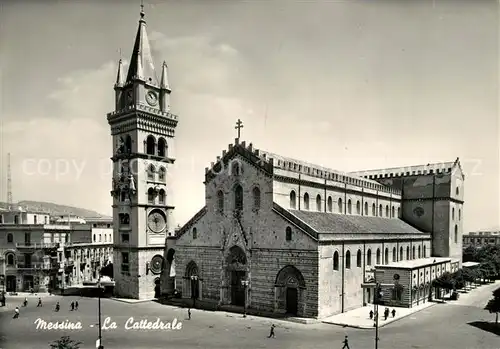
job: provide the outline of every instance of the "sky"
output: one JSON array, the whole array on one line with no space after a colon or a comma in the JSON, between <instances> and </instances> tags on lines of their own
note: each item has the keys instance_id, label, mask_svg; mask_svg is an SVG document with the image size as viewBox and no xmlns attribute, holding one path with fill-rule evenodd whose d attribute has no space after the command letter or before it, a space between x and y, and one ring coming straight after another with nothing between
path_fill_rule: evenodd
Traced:
<instances>
[{"instance_id":1,"label":"sky","mask_svg":"<svg viewBox=\"0 0 500 349\"><path fill-rule=\"evenodd\" d=\"M145 1L146 20L157 71L164 60L168 63L172 98L172 111L180 119L176 132L176 164L172 174L176 224L183 224L204 205L204 171L236 137L235 122L239 117L244 123L241 139L253 143L255 147L338 170L350 171L453 161L459 156L465 175L464 231L500 228L500 171L498 106L499 88L498 13L496 1L290 1L192 1ZM13 201L36 200L76 206L111 215L111 186L110 159L113 149L106 114L114 109L114 85L118 59L129 61L139 18L140 1L77 1L67 2L18 0L0 2L0 132L0 201L7 198L7 153L11 153Z\"/></svg>"}]
</instances>

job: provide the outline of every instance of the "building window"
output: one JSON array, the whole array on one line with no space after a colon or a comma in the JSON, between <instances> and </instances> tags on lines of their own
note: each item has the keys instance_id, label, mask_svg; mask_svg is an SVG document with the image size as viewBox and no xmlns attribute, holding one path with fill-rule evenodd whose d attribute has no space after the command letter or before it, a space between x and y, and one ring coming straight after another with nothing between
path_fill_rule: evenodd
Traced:
<instances>
[{"instance_id":1,"label":"building window","mask_svg":"<svg viewBox=\"0 0 500 349\"><path fill-rule=\"evenodd\" d=\"M122 202L126 201L126 193L125 191L121 191L120 194L120 201Z\"/></svg>"},{"instance_id":2,"label":"building window","mask_svg":"<svg viewBox=\"0 0 500 349\"><path fill-rule=\"evenodd\" d=\"M287 227L286 230L286 241L291 241L292 239L292 229L289 227Z\"/></svg>"},{"instance_id":3,"label":"building window","mask_svg":"<svg viewBox=\"0 0 500 349\"><path fill-rule=\"evenodd\" d=\"M421 258L421 246L418 246L418 258Z\"/></svg>"},{"instance_id":4,"label":"building window","mask_svg":"<svg viewBox=\"0 0 500 349\"><path fill-rule=\"evenodd\" d=\"M403 248L401 245L399 253L399 259L400 261L403 260L404 256L403 258L404 254L403 256Z\"/></svg>"},{"instance_id":5,"label":"building window","mask_svg":"<svg viewBox=\"0 0 500 349\"><path fill-rule=\"evenodd\" d=\"M348 214L352 214L352 203L350 198L347 203L347 212Z\"/></svg>"},{"instance_id":6,"label":"building window","mask_svg":"<svg viewBox=\"0 0 500 349\"><path fill-rule=\"evenodd\" d=\"M382 208L383 210L382 205L381 203L379 206L379 209L378 216L382 217Z\"/></svg>"},{"instance_id":7,"label":"building window","mask_svg":"<svg viewBox=\"0 0 500 349\"><path fill-rule=\"evenodd\" d=\"M243 189L241 185L237 184L234 190L234 197L235 207L234 205L235 210L240 211L243 209Z\"/></svg>"},{"instance_id":8,"label":"building window","mask_svg":"<svg viewBox=\"0 0 500 349\"><path fill-rule=\"evenodd\" d=\"M36 226L37 222L37 217L35 214L34 219L34 223Z\"/></svg>"},{"instance_id":9,"label":"building window","mask_svg":"<svg viewBox=\"0 0 500 349\"><path fill-rule=\"evenodd\" d=\"M93 234L93 242L96 242L96 234Z\"/></svg>"},{"instance_id":10,"label":"building window","mask_svg":"<svg viewBox=\"0 0 500 349\"><path fill-rule=\"evenodd\" d=\"M67 243L69 242L69 235L70 234L66 233L64 238L64 242Z\"/></svg>"},{"instance_id":11,"label":"building window","mask_svg":"<svg viewBox=\"0 0 500 349\"><path fill-rule=\"evenodd\" d=\"M426 246L424 244L423 251L423 258L426 258L427 256L426 250Z\"/></svg>"},{"instance_id":12,"label":"building window","mask_svg":"<svg viewBox=\"0 0 500 349\"><path fill-rule=\"evenodd\" d=\"M456 196L459 196L460 192L459 187L456 187Z\"/></svg>"},{"instance_id":13,"label":"building window","mask_svg":"<svg viewBox=\"0 0 500 349\"><path fill-rule=\"evenodd\" d=\"M149 188L148 191L148 203L150 204L154 204L154 199L155 195L154 194L154 190L153 188Z\"/></svg>"},{"instance_id":14,"label":"building window","mask_svg":"<svg viewBox=\"0 0 500 349\"><path fill-rule=\"evenodd\" d=\"M154 137L155 136L149 135L146 140L146 153L149 155L155 155L156 141Z\"/></svg>"},{"instance_id":15,"label":"building window","mask_svg":"<svg viewBox=\"0 0 500 349\"><path fill-rule=\"evenodd\" d=\"M13 235L12 233L8 233L7 236L7 242L9 243L13 243Z\"/></svg>"},{"instance_id":16,"label":"building window","mask_svg":"<svg viewBox=\"0 0 500 349\"><path fill-rule=\"evenodd\" d=\"M388 217L389 217L389 207L390 206L386 205L385 212L385 216Z\"/></svg>"},{"instance_id":17,"label":"building window","mask_svg":"<svg viewBox=\"0 0 500 349\"><path fill-rule=\"evenodd\" d=\"M393 256L393 262L397 262L397 251L395 247L394 247L392 252Z\"/></svg>"},{"instance_id":18,"label":"building window","mask_svg":"<svg viewBox=\"0 0 500 349\"><path fill-rule=\"evenodd\" d=\"M121 213L120 215L119 213L119 221L120 225L129 225L130 223L130 219L129 215L125 213Z\"/></svg>"},{"instance_id":19,"label":"building window","mask_svg":"<svg viewBox=\"0 0 500 349\"><path fill-rule=\"evenodd\" d=\"M361 213L361 206L360 201L357 201L356 206L356 214L360 215Z\"/></svg>"},{"instance_id":20,"label":"building window","mask_svg":"<svg viewBox=\"0 0 500 349\"><path fill-rule=\"evenodd\" d=\"M321 196L318 194L316 197L316 210L319 212L321 212Z\"/></svg>"},{"instance_id":21,"label":"building window","mask_svg":"<svg viewBox=\"0 0 500 349\"><path fill-rule=\"evenodd\" d=\"M219 213L223 213L224 211L224 195L221 189L217 193L217 209Z\"/></svg>"},{"instance_id":22,"label":"building window","mask_svg":"<svg viewBox=\"0 0 500 349\"><path fill-rule=\"evenodd\" d=\"M406 251L406 260L409 260L410 258L410 250L409 246L407 246Z\"/></svg>"},{"instance_id":23,"label":"building window","mask_svg":"<svg viewBox=\"0 0 500 349\"><path fill-rule=\"evenodd\" d=\"M148 166L147 175L147 179L153 181L154 179L155 168L153 164L151 164Z\"/></svg>"},{"instance_id":24,"label":"building window","mask_svg":"<svg viewBox=\"0 0 500 349\"><path fill-rule=\"evenodd\" d=\"M345 267L346 269L350 269L351 267L351 256L350 251L347 251L345 255Z\"/></svg>"},{"instance_id":25,"label":"building window","mask_svg":"<svg viewBox=\"0 0 500 349\"><path fill-rule=\"evenodd\" d=\"M459 209L458 212L458 219L460 222L461 218L461 209Z\"/></svg>"},{"instance_id":26,"label":"building window","mask_svg":"<svg viewBox=\"0 0 500 349\"><path fill-rule=\"evenodd\" d=\"M19 224L19 217L20 216L16 215L14 217L14 224Z\"/></svg>"},{"instance_id":27,"label":"building window","mask_svg":"<svg viewBox=\"0 0 500 349\"><path fill-rule=\"evenodd\" d=\"M304 202L304 210L309 210L309 195L310 194L306 193L305 192L303 200Z\"/></svg>"},{"instance_id":28,"label":"building window","mask_svg":"<svg viewBox=\"0 0 500 349\"><path fill-rule=\"evenodd\" d=\"M165 139L161 137L158 141L158 156L164 157L166 156L167 144L166 140Z\"/></svg>"},{"instance_id":29,"label":"building window","mask_svg":"<svg viewBox=\"0 0 500 349\"><path fill-rule=\"evenodd\" d=\"M123 273L128 273L129 271L129 253L127 252L122 252L121 265L121 269Z\"/></svg>"},{"instance_id":30,"label":"building window","mask_svg":"<svg viewBox=\"0 0 500 349\"><path fill-rule=\"evenodd\" d=\"M158 180L163 182L165 181L166 173L166 169L164 167L160 167L159 171L158 172Z\"/></svg>"},{"instance_id":31,"label":"building window","mask_svg":"<svg viewBox=\"0 0 500 349\"><path fill-rule=\"evenodd\" d=\"M102 242L102 236L103 235L99 234L99 242Z\"/></svg>"},{"instance_id":32,"label":"building window","mask_svg":"<svg viewBox=\"0 0 500 349\"><path fill-rule=\"evenodd\" d=\"M124 243L129 243L129 234L127 233L122 233L121 236L121 242Z\"/></svg>"},{"instance_id":33,"label":"building window","mask_svg":"<svg viewBox=\"0 0 500 349\"><path fill-rule=\"evenodd\" d=\"M292 209L296 209L296 195L295 191L292 190L290 193L290 208Z\"/></svg>"},{"instance_id":34,"label":"building window","mask_svg":"<svg viewBox=\"0 0 500 349\"><path fill-rule=\"evenodd\" d=\"M401 217L400 208L400 207L397 208L397 213L399 219Z\"/></svg>"},{"instance_id":35,"label":"building window","mask_svg":"<svg viewBox=\"0 0 500 349\"><path fill-rule=\"evenodd\" d=\"M258 187L254 187L252 192L253 196L253 200L254 208L255 210L259 210L261 205L261 193L259 188Z\"/></svg>"},{"instance_id":36,"label":"building window","mask_svg":"<svg viewBox=\"0 0 500 349\"><path fill-rule=\"evenodd\" d=\"M455 225L454 230L454 242L457 243L458 241L458 225Z\"/></svg>"},{"instance_id":37,"label":"building window","mask_svg":"<svg viewBox=\"0 0 500 349\"><path fill-rule=\"evenodd\" d=\"M197 239L197 229L195 226L192 230L192 239L194 239L192 240Z\"/></svg>"},{"instance_id":38,"label":"building window","mask_svg":"<svg viewBox=\"0 0 500 349\"><path fill-rule=\"evenodd\" d=\"M388 264L389 262L389 252L388 248L386 248L384 254L384 264Z\"/></svg>"},{"instance_id":39,"label":"building window","mask_svg":"<svg viewBox=\"0 0 500 349\"><path fill-rule=\"evenodd\" d=\"M8 256L6 258L7 262L8 267L9 266L13 266L15 263L15 259L14 254L10 253L6 255Z\"/></svg>"},{"instance_id":40,"label":"building window","mask_svg":"<svg viewBox=\"0 0 500 349\"><path fill-rule=\"evenodd\" d=\"M376 207L374 202L372 205L372 216L376 216Z\"/></svg>"},{"instance_id":41,"label":"building window","mask_svg":"<svg viewBox=\"0 0 500 349\"><path fill-rule=\"evenodd\" d=\"M361 250L358 250L356 259L356 263L357 267L361 267L362 265L362 255Z\"/></svg>"},{"instance_id":42,"label":"building window","mask_svg":"<svg viewBox=\"0 0 500 349\"><path fill-rule=\"evenodd\" d=\"M380 249L377 249L376 256L376 264L379 265L381 264L381 253Z\"/></svg>"},{"instance_id":43,"label":"building window","mask_svg":"<svg viewBox=\"0 0 500 349\"><path fill-rule=\"evenodd\" d=\"M452 220L456 219L455 218L455 208L452 208L452 214L451 212Z\"/></svg>"},{"instance_id":44,"label":"building window","mask_svg":"<svg viewBox=\"0 0 500 349\"><path fill-rule=\"evenodd\" d=\"M339 255L337 251L334 252L333 261L333 269L337 271L339 270Z\"/></svg>"},{"instance_id":45,"label":"building window","mask_svg":"<svg viewBox=\"0 0 500 349\"><path fill-rule=\"evenodd\" d=\"M392 206L391 213L391 217L394 218L395 216L395 208L396 207Z\"/></svg>"},{"instance_id":46,"label":"building window","mask_svg":"<svg viewBox=\"0 0 500 349\"><path fill-rule=\"evenodd\" d=\"M165 191L164 189L160 189L159 194L159 203L161 204L165 204Z\"/></svg>"},{"instance_id":47,"label":"building window","mask_svg":"<svg viewBox=\"0 0 500 349\"><path fill-rule=\"evenodd\" d=\"M412 259L416 259L416 250L414 245L412 248Z\"/></svg>"},{"instance_id":48,"label":"building window","mask_svg":"<svg viewBox=\"0 0 500 349\"><path fill-rule=\"evenodd\" d=\"M368 204L369 203L365 202L364 207L364 215L367 216L368 214Z\"/></svg>"},{"instance_id":49,"label":"building window","mask_svg":"<svg viewBox=\"0 0 500 349\"><path fill-rule=\"evenodd\" d=\"M341 198L339 198L338 201L338 212L341 213L343 212L343 203Z\"/></svg>"},{"instance_id":50,"label":"building window","mask_svg":"<svg viewBox=\"0 0 500 349\"><path fill-rule=\"evenodd\" d=\"M371 257L372 259L371 253L371 249L368 249L367 254L367 260L366 264L370 266L372 264Z\"/></svg>"}]
</instances>

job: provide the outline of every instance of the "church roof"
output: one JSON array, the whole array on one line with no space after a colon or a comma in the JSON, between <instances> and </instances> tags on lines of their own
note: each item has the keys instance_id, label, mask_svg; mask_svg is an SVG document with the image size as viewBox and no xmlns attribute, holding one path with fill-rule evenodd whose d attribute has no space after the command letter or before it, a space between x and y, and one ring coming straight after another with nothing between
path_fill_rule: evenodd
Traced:
<instances>
[{"instance_id":1,"label":"church roof","mask_svg":"<svg viewBox=\"0 0 500 349\"><path fill-rule=\"evenodd\" d=\"M332 233L355 234L426 234L399 219L392 219L377 217L352 215L332 213L288 210L292 214L319 233Z\"/></svg>"},{"instance_id":2,"label":"church roof","mask_svg":"<svg viewBox=\"0 0 500 349\"><path fill-rule=\"evenodd\" d=\"M126 81L127 83L135 79L138 79L154 85L159 85L158 79L156 74L149 41L146 29L146 22L144 19L144 11L141 10L139 23L134 46L131 58Z\"/></svg>"}]
</instances>

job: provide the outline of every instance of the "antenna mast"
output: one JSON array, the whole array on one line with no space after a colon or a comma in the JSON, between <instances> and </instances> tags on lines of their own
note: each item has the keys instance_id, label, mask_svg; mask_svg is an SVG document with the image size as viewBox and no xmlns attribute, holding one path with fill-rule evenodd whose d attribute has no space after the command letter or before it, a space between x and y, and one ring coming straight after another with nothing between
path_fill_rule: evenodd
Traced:
<instances>
[{"instance_id":1,"label":"antenna mast","mask_svg":"<svg viewBox=\"0 0 500 349\"><path fill-rule=\"evenodd\" d=\"M7 201L9 208L10 210L13 204L12 187L11 168L11 155L12 154L8 153L8 157L7 162L8 160L7 173Z\"/></svg>"}]
</instances>

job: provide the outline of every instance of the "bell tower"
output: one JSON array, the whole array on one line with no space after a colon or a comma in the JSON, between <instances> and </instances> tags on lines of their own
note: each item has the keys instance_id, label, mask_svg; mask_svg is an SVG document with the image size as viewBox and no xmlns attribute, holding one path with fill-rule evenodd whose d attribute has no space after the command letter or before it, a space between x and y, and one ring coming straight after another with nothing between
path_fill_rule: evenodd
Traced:
<instances>
[{"instance_id":1,"label":"bell tower","mask_svg":"<svg viewBox=\"0 0 500 349\"><path fill-rule=\"evenodd\" d=\"M170 112L170 89L168 81L166 62L162 63L161 78L157 76L152 56L146 29L145 14L141 5L140 19L127 74L124 75L122 60L119 62L115 87L115 110L106 116L111 129L113 148L113 169L112 182L114 241L114 267L115 293L117 297L139 299L152 299L160 294L160 277L164 264L163 255L166 237L174 235L173 212L174 208L171 198L169 171L174 162L174 138L178 117Z\"/></svg>"}]
</instances>

